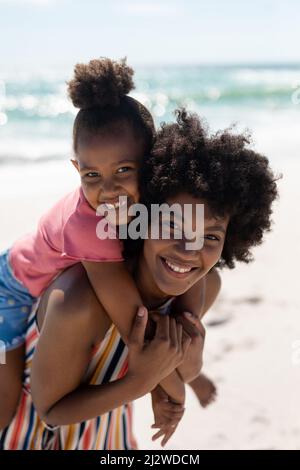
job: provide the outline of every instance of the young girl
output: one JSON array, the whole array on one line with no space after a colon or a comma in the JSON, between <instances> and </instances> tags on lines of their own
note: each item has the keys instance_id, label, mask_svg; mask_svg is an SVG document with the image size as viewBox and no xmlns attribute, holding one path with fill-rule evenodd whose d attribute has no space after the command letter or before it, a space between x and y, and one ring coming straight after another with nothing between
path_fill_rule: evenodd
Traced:
<instances>
[{"instance_id":1,"label":"young girl","mask_svg":"<svg viewBox=\"0 0 300 470\"><path fill-rule=\"evenodd\" d=\"M133 87L133 70L123 61L119 63L106 59L90 61L89 65L79 64L75 67L75 75L68 85L68 91L74 105L80 109L75 119L73 131L73 146L75 158L71 161L81 177L81 186L63 198L41 218L36 232L28 235L14 243L10 249L0 255L0 339L5 345L7 356L5 365L0 365L0 429L8 424L14 412L20 393L24 351L23 346L27 320L33 304L55 277L66 268L77 263L82 263L97 297L126 341L135 314L142 301L132 278L123 262L122 245L118 239L98 239L97 226L101 217L95 212L101 203L108 213L113 210L119 216L118 198L126 195L128 206L139 201L138 172L143 156L150 153L154 129L152 117L146 108L136 100L128 96ZM165 383L169 394L175 399L182 397L182 385L176 376L175 382ZM194 306L201 302L199 294L197 300L192 293L187 295L187 310L191 299Z\"/></svg>"}]
</instances>

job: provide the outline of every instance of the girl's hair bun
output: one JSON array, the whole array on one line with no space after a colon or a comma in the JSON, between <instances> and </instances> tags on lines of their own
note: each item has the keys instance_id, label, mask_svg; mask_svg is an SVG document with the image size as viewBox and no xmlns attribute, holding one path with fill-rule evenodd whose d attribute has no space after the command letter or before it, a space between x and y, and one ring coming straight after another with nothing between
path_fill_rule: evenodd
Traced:
<instances>
[{"instance_id":1,"label":"girl's hair bun","mask_svg":"<svg viewBox=\"0 0 300 470\"><path fill-rule=\"evenodd\" d=\"M85 109L94 107L119 106L120 100L134 88L134 84L132 79L133 73L133 69L126 65L126 57L119 62L104 58L91 60L88 64L77 64L74 69L74 78L68 82L68 94L72 101L74 106L81 109Z\"/></svg>"}]
</instances>

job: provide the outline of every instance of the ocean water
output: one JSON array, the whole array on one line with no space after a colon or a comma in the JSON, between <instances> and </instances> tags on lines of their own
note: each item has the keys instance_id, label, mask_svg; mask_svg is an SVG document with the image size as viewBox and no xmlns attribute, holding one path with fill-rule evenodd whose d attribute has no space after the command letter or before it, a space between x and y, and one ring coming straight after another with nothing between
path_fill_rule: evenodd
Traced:
<instances>
[{"instance_id":1,"label":"ocean water","mask_svg":"<svg viewBox=\"0 0 300 470\"><path fill-rule=\"evenodd\" d=\"M300 140L300 64L298 65L250 66L202 66L158 67L136 68L135 78L136 88L131 94L142 101L152 113L157 125L164 121L174 120L174 110L181 106L198 113L205 119L213 131L236 124L238 130L252 129L255 146L267 154L279 167L282 160L299 158ZM72 77L72 70L53 70L33 75L22 71L6 74L4 70L0 70L0 169L7 166L44 164L66 159L72 155L71 146L72 124L77 111L66 97L66 81Z\"/></svg>"}]
</instances>

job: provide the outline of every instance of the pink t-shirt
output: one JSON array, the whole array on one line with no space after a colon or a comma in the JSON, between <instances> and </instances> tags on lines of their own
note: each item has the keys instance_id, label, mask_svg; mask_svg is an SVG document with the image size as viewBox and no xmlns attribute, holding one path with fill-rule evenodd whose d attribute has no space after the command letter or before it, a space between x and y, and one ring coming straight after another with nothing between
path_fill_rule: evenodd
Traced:
<instances>
[{"instance_id":1,"label":"pink t-shirt","mask_svg":"<svg viewBox=\"0 0 300 470\"><path fill-rule=\"evenodd\" d=\"M33 296L38 297L55 277L63 270L70 266L82 261L103 262L111 262L122 261L122 243L117 239L98 239L95 228L103 216L96 215L96 211L89 205L85 198L81 186L62 199L40 219L37 231L22 238L13 244L8 257L15 276L29 291Z\"/></svg>"}]
</instances>

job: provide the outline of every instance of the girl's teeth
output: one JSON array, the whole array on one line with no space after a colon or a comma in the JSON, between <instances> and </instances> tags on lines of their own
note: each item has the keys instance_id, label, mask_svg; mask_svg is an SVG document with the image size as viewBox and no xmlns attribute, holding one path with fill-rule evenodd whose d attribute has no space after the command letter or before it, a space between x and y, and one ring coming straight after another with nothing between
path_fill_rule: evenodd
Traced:
<instances>
[{"instance_id":1,"label":"girl's teeth","mask_svg":"<svg viewBox=\"0 0 300 470\"><path fill-rule=\"evenodd\" d=\"M124 201L115 203L116 204L106 203L105 202L106 209L110 210L115 209L117 209L121 207L125 206L127 201L125 199Z\"/></svg>"},{"instance_id":2,"label":"girl's teeth","mask_svg":"<svg viewBox=\"0 0 300 470\"><path fill-rule=\"evenodd\" d=\"M108 210L115 209L119 208L120 204L118 203L114 204L106 203L105 205Z\"/></svg>"},{"instance_id":3,"label":"girl's teeth","mask_svg":"<svg viewBox=\"0 0 300 470\"><path fill-rule=\"evenodd\" d=\"M192 268L182 268L178 266L177 266L170 262L166 260L165 261L166 263L171 270L175 272L181 273L185 273L191 271Z\"/></svg>"}]
</instances>

